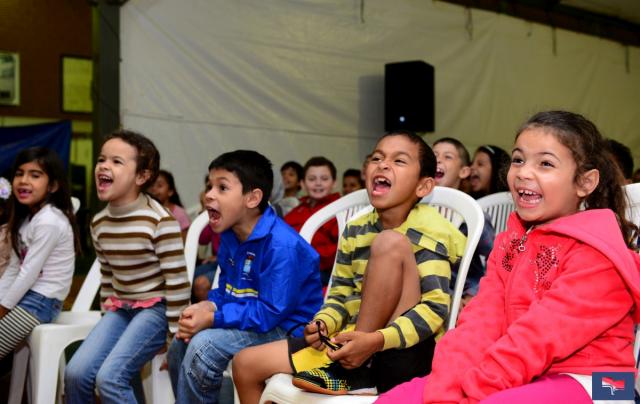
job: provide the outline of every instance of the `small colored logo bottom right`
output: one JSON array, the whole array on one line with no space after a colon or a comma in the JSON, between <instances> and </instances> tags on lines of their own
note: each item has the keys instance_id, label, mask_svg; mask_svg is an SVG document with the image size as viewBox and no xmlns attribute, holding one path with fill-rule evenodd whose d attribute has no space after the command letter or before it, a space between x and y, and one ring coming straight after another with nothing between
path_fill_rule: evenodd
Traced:
<instances>
[{"instance_id":1,"label":"small colored logo bottom right","mask_svg":"<svg viewBox=\"0 0 640 404\"><path fill-rule=\"evenodd\" d=\"M593 400L634 400L634 372L594 372L592 375L592 396Z\"/></svg>"}]
</instances>

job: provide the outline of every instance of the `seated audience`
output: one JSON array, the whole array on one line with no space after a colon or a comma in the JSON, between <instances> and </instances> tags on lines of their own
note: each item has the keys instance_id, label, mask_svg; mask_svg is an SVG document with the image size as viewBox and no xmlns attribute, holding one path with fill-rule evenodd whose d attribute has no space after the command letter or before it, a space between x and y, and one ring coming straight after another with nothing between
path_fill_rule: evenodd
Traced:
<instances>
[{"instance_id":1,"label":"seated audience","mask_svg":"<svg viewBox=\"0 0 640 404\"><path fill-rule=\"evenodd\" d=\"M498 235L478 294L463 310L456 327L445 334L436 346L431 375L398 386L378 399L377 403L487 403L593 403L598 390L602 390L608 377L619 381L618 372L630 374L629 389L632 403L636 363L634 356L634 325L640 321L640 256L631 249L635 226L627 220L621 178L604 140L593 123L579 115L562 111L549 111L536 114L523 125L516 136L508 178L509 188L517 208L509 218L507 230Z\"/></svg>"},{"instance_id":2,"label":"seated audience","mask_svg":"<svg viewBox=\"0 0 640 404\"><path fill-rule=\"evenodd\" d=\"M336 169L333 163L324 157L313 157L305 163L302 184L308 195L300 199L300 204L285 216L284 220L298 232L309 218L316 212L340 197L338 193L332 192L336 179ZM314 235L311 244L320 255L320 274L323 287L327 286L334 264L338 239L338 227L336 219L332 219L321 227Z\"/></svg>"},{"instance_id":3,"label":"seated audience","mask_svg":"<svg viewBox=\"0 0 640 404\"><path fill-rule=\"evenodd\" d=\"M342 185L342 196L346 195L354 191L364 188L364 182L362 178L361 170L351 168L346 170L343 174Z\"/></svg>"},{"instance_id":4,"label":"seated audience","mask_svg":"<svg viewBox=\"0 0 640 404\"><path fill-rule=\"evenodd\" d=\"M292 338L243 350L234 358L233 377L242 403L257 403L263 391L265 380L276 373L294 373L294 384L306 390L328 394L367 393L383 392L402 382L429 373L436 338L442 336L449 311L449 281L451 265L459 261L465 245L465 237L433 208L417 202L433 190L436 164L434 155L422 138L410 132L400 131L387 133L378 141L367 169L366 191L375 210L348 223L340 242L335 278L324 306L304 328L304 338Z\"/></svg>"},{"instance_id":5,"label":"seated audience","mask_svg":"<svg viewBox=\"0 0 640 404\"><path fill-rule=\"evenodd\" d=\"M149 189L149 193L167 209L179 223L183 240L185 240L190 224L190 219L183 206L176 188L173 175L168 170L159 170L158 177Z\"/></svg>"},{"instance_id":6,"label":"seated audience","mask_svg":"<svg viewBox=\"0 0 640 404\"><path fill-rule=\"evenodd\" d=\"M285 338L288 332L296 336L302 336L301 324L308 322L321 303L322 299L318 269L318 255L309 244L279 218L268 204L268 197L272 192L273 174L270 161L256 151L239 150L218 156L209 166L210 189L207 193L205 203L213 231L222 234L218 258L221 271L219 286L210 292L207 300L189 306L182 312L179 322L179 330L168 351L168 365L176 403L217 403L224 371L236 352L246 347Z\"/></svg>"},{"instance_id":7,"label":"seated audience","mask_svg":"<svg viewBox=\"0 0 640 404\"><path fill-rule=\"evenodd\" d=\"M460 189L463 181L470 175L469 154L465 146L457 139L446 137L438 140L433 144L433 149L437 162L435 181L438 186ZM462 298L462 306L466 305L477 292L480 279L484 276L487 259L493 247L493 242L495 234L490 218L485 212L485 219L482 234L473 256L468 272ZM451 289L453 289L457 275L457 266L455 266L452 275ZM467 226L464 222L460 228L463 234L467 235Z\"/></svg>"},{"instance_id":8,"label":"seated audience","mask_svg":"<svg viewBox=\"0 0 640 404\"><path fill-rule=\"evenodd\" d=\"M494 193L506 191L508 188L506 182L506 171L510 162L509 155L502 149L493 145L483 145L477 149L473 158L471 166L471 173L469 179L469 183L471 191L470 195L476 199Z\"/></svg>"},{"instance_id":9,"label":"seated audience","mask_svg":"<svg viewBox=\"0 0 640 404\"><path fill-rule=\"evenodd\" d=\"M284 217L294 208L300 204L300 192L302 188L301 182L304 175L304 169L300 164L294 161L289 161L282 165L280 171L284 188L284 197L272 205L280 217Z\"/></svg>"}]
</instances>

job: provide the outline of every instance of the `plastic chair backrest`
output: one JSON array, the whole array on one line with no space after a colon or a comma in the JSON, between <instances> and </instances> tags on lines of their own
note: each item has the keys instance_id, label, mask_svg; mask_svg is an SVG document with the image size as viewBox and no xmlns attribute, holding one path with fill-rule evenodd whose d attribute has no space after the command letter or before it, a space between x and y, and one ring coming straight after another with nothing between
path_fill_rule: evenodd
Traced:
<instances>
[{"instance_id":1,"label":"plastic chair backrest","mask_svg":"<svg viewBox=\"0 0 640 404\"><path fill-rule=\"evenodd\" d=\"M458 268L447 328L450 329L454 328L458 317L462 297L467 274L477 245L481 236L484 225L484 216L481 208L477 201L464 192L451 188L436 186L433 192L429 195L422 199L420 203L426 203L432 206L438 207L441 212L443 207L450 217L445 216L458 228L464 222L466 222L468 231L466 244L463 255Z\"/></svg>"},{"instance_id":2,"label":"plastic chair backrest","mask_svg":"<svg viewBox=\"0 0 640 404\"><path fill-rule=\"evenodd\" d=\"M479 204L466 193L450 188L436 186L431 194L422 199L419 203L426 203L439 209L448 220L452 221L455 227L459 227L463 221L467 223L468 233L466 246L459 267L453 294L450 314L447 326L448 330L455 327L468 270L476 247L481 235L484 224L484 216ZM335 201L317 212L305 223L300 233L308 241L312 239L314 233L320 226L331 218L331 213L337 217L341 234L346 225L346 221L355 219L371 211L373 207L369 205L366 190L359 190ZM365 207L357 211L357 207L366 203ZM307 230L306 228L308 222L312 222ZM340 224L343 219L345 224ZM328 290L331 286L330 279Z\"/></svg>"},{"instance_id":3,"label":"plastic chair backrest","mask_svg":"<svg viewBox=\"0 0 640 404\"><path fill-rule=\"evenodd\" d=\"M626 185L623 187L627 197L628 206L626 212L627 219L632 221L636 226L640 226L640 183L635 183ZM640 326L636 325L637 329L635 335L634 352L636 363L638 363L638 359L640 348Z\"/></svg>"},{"instance_id":4,"label":"plastic chair backrest","mask_svg":"<svg viewBox=\"0 0 640 404\"><path fill-rule=\"evenodd\" d=\"M506 229L507 220L511 212L515 210L515 206L510 192L500 192L498 193L491 194L476 200L483 210L487 213L491 219L492 224L496 235Z\"/></svg>"},{"instance_id":5,"label":"plastic chair backrest","mask_svg":"<svg viewBox=\"0 0 640 404\"><path fill-rule=\"evenodd\" d=\"M198 251L200 234L209 223L209 218L208 214L205 210L197 216L192 222L188 230L185 242L185 247L184 252L187 270L189 278L192 282L194 274Z\"/></svg>"},{"instance_id":6,"label":"plastic chair backrest","mask_svg":"<svg viewBox=\"0 0 640 404\"><path fill-rule=\"evenodd\" d=\"M344 196L319 210L310 217L303 225L299 233L304 239L310 243L316 231L323 225L331 219L336 218L339 230L339 235L341 235L348 221L357 213L369 205L369 201L366 189L360 189Z\"/></svg>"},{"instance_id":7,"label":"plastic chair backrest","mask_svg":"<svg viewBox=\"0 0 640 404\"><path fill-rule=\"evenodd\" d=\"M627 219L632 221L636 226L640 226L640 183L634 183L623 186L623 188L627 196L628 201L627 212L626 210Z\"/></svg>"},{"instance_id":8,"label":"plastic chair backrest","mask_svg":"<svg viewBox=\"0 0 640 404\"><path fill-rule=\"evenodd\" d=\"M72 312L90 312L91 306L100 287L101 276L100 269L100 264L97 258L95 259L75 299L71 309Z\"/></svg>"},{"instance_id":9,"label":"plastic chair backrest","mask_svg":"<svg viewBox=\"0 0 640 404\"><path fill-rule=\"evenodd\" d=\"M78 211L81 205L81 204L80 200L76 197L72 196L71 198L71 202L74 215L75 213L76 215Z\"/></svg>"}]
</instances>

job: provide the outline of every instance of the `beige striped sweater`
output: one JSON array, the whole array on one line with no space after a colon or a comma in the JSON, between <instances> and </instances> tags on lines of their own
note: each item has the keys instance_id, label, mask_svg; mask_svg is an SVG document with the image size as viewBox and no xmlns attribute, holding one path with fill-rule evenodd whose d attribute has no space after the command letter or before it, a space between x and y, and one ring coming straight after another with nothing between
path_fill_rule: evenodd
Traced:
<instances>
[{"instance_id":1,"label":"beige striped sweater","mask_svg":"<svg viewBox=\"0 0 640 404\"><path fill-rule=\"evenodd\" d=\"M137 200L127 205L118 207L108 206L94 217L91 226L91 232L96 253L101 266L101 303L109 296L130 300L145 300L157 297L165 298L167 303L166 313L171 335L177 331L179 315L189 302L190 294L190 285L185 265L184 250L179 224L161 204L142 192Z\"/></svg>"}]
</instances>

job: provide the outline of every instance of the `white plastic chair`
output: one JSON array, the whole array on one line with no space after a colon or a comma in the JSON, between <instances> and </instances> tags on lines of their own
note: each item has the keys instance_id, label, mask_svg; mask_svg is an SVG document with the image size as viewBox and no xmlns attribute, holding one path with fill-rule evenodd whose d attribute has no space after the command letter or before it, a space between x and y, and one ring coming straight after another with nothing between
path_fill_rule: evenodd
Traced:
<instances>
[{"instance_id":1,"label":"white plastic chair","mask_svg":"<svg viewBox=\"0 0 640 404\"><path fill-rule=\"evenodd\" d=\"M89 311L100 285L100 263L95 260L83 284L71 310L60 314L54 323L37 326L33 331L28 340L14 355L9 404L20 404L27 368L27 359L29 359L29 374L31 381L31 402L35 404L47 404L56 402L56 388L58 384L58 369L63 375L64 365L63 351L69 345L86 337L101 317L100 311ZM143 370L143 386L151 403L173 403L173 397L168 372L159 370L166 354L155 355L150 364L150 369ZM190 227L186 241L185 256L188 275L191 280L193 276L199 236L208 221L206 212L196 218ZM59 367L50 365L54 363L60 363Z\"/></svg>"},{"instance_id":2,"label":"white plastic chair","mask_svg":"<svg viewBox=\"0 0 640 404\"><path fill-rule=\"evenodd\" d=\"M627 197L628 204L626 212L627 219L632 221L636 226L640 226L640 183L634 183L623 186ZM638 365L638 360L640 348L640 325L636 325L635 341L634 346L634 355L636 363ZM640 372L635 385L636 389L640 391Z\"/></svg>"},{"instance_id":3,"label":"white plastic chair","mask_svg":"<svg viewBox=\"0 0 640 404\"><path fill-rule=\"evenodd\" d=\"M344 196L319 210L306 221L299 232L300 236L310 243L316 231L323 225L335 217L338 223L339 235L341 235L345 227L347 222L363 209L370 205L366 189L360 189Z\"/></svg>"},{"instance_id":4,"label":"white plastic chair","mask_svg":"<svg viewBox=\"0 0 640 404\"><path fill-rule=\"evenodd\" d=\"M496 235L506 229L507 220L511 212L515 210L515 206L510 192L505 191L488 195L477 200L483 211L487 212L491 219L492 224Z\"/></svg>"},{"instance_id":5,"label":"white plastic chair","mask_svg":"<svg viewBox=\"0 0 640 404\"><path fill-rule=\"evenodd\" d=\"M84 339L99 320L100 316L100 311L90 311L91 305L100 285L100 264L96 259L87 275L70 311L63 311L53 323L40 325L34 328L26 343L14 353L12 375L9 398L9 404L20 404L28 365L30 381L31 402L35 404L48 404L56 402L56 390L58 379L58 372L62 367L64 349L74 342Z\"/></svg>"},{"instance_id":6,"label":"white plastic chair","mask_svg":"<svg viewBox=\"0 0 640 404\"><path fill-rule=\"evenodd\" d=\"M484 224L484 217L481 208L475 200L463 192L450 188L436 187L433 192L420 202L449 210L449 216L454 219L452 223L457 227L464 221L467 223L468 231L467 243L459 266L449 320L447 324L449 329L454 328L459 310L464 285L473 254L481 235ZM329 404L352 403L356 404L365 403L372 403L378 397L353 395L343 396L331 396L306 392L292 385L292 376L287 374L276 374L267 381L266 387L260 399L260 403L275 402L282 404L308 403ZM306 222L300 232L306 240L310 240L317 229L328 220L335 216L338 220L340 231L344 229L347 220L356 218L374 209L369 205L354 214L354 208L366 202L366 190L359 190L336 201L317 212Z\"/></svg>"},{"instance_id":7,"label":"white plastic chair","mask_svg":"<svg viewBox=\"0 0 640 404\"><path fill-rule=\"evenodd\" d=\"M72 208L75 215L78 211L81 205L81 204L80 200L76 197L72 196L71 199Z\"/></svg>"},{"instance_id":8,"label":"white plastic chair","mask_svg":"<svg viewBox=\"0 0 640 404\"><path fill-rule=\"evenodd\" d=\"M168 371L162 371L159 369L166 357L166 352L155 356L151 362L146 366L142 373L143 383L145 394L153 404L174 403L174 396L171 385ZM188 276L192 283L194 275L199 243L199 236L210 220L206 211L201 213L194 219L189 228L185 242L185 248L184 252Z\"/></svg>"},{"instance_id":9,"label":"white plastic chair","mask_svg":"<svg viewBox=\"0 0 640 404\"><path fill-rule=\"evenodd\" d=\"M627 218L640 227L640 183L634 183L623 186L625 192L628 199Z\"/></svg>"}]
</instances>

